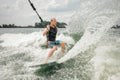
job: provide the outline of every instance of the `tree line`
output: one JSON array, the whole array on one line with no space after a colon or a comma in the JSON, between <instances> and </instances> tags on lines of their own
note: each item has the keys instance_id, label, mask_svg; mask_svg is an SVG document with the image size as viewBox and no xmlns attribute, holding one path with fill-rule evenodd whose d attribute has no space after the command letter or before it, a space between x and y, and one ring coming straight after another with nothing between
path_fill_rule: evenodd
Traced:
<instances>
[{"instance_id":1,"label":"tree line","mask_svg":"<svg viewBox=\"0 0 120 80\"><path fill-rule=\"evenodd\" d=\"M44 28L51 23L49 22L51 21L45 21L41 23L37 22L33 25L35 26L30 25L26 26L18 26L14 24L4 24L0 25L0 28ZM63 22L57 22L57 27L60 28L66 28L66 26L67 24Z\"/></svg>"}]
</instances>

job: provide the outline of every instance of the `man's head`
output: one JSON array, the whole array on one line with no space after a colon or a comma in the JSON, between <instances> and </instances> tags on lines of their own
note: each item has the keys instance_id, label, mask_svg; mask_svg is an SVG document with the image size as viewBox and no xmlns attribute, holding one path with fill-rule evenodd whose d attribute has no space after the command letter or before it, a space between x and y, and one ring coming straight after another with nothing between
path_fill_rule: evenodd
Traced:
<instances>
[{"instance_id":1,"label":"man's head","mask_svg":"<svg viewBox=\"0 0 120 80\"><path fill-rule=\"evenodd\" d=\"M55 20L57 19L53 18L51 20L51 24L52 26L56 26L57 21Z\"/></svg>"}]
</instances>

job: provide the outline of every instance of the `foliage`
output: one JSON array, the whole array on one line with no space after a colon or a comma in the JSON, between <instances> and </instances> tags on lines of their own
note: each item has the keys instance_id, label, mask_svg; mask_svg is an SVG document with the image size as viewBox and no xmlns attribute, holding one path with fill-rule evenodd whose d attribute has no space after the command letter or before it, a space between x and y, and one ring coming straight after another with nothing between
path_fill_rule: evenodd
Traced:
<instances>
[{"instance_id":1,"label":"foliage","mask_svg":"<svg viewBox=\"0 0 120 80\"><path fill-rule=\"evenodd\" d=\"M51 21L45 21L41 23L36 22L34 25L34 26L29 25L27 26L17 26L14 24L6 24L0 25L0 28L44 28L51 23L49 22ZM63 22L57 22L57 27L60 28L65 28L65 27L67 24Z\"/></svg>"}]
</instances>

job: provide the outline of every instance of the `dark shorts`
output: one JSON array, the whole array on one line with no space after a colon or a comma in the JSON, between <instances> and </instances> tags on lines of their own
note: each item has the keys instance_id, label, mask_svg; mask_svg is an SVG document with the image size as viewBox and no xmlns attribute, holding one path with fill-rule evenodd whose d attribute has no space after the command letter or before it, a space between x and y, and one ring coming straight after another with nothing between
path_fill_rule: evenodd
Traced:
<instances>
[{"instance_id":1,"label":"dark shorts","mask_svg":"<svg viewBox=\"0 0 120 80\"><path fill-rule=\"evenodd\" d=\"M59 40L55 40L57 41L49 41L48 44L49 47L58 46L60 46L61 41Z\"/></svg>"}]
</instances>

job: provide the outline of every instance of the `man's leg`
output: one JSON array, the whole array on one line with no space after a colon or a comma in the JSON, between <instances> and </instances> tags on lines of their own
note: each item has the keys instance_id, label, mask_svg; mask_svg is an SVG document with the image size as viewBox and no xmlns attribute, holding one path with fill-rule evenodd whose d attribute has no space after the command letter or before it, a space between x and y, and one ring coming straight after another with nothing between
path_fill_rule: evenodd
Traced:
<instances>
[{"instance_id":1,"label":"man's leg","mask_svg":"<svg viewBox=\"0 0 120 80\"><path fill-rule=\"evenodd\" d=\"M55 50L57 50L57 46L53 46L53 47L49 52L45 60L44 59L44 63L47 63L48 59L52 56Z\"/></svg>"},{"instance_id":2,"label":"man's leg","mask_svg":"<svg viewBox=\"0 0 120 80\"><path fill-rule=\"evenodd\" d=\"M61 50L64 54L65 50L65 43L63 42L60 43L61 49Z\"/></svg>"}]
</instances>

